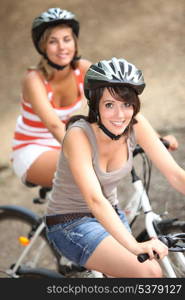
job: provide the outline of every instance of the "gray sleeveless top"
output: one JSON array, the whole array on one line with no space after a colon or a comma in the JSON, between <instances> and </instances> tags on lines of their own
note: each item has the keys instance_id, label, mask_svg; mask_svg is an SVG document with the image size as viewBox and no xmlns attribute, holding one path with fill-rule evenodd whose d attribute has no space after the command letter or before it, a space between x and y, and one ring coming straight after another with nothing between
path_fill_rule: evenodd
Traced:
<instances>
[{"instance_id":1,"label":"gray sleeveless top","mask_svg":"<svg viewBox=\"0 0 185 300\"><path fill-rule=\"evenodd\" d=\"M53 183L53 188L48 205L47 214L62 214L76 212L89 212L89 209L78 187L75 182L67 161L62 151L58 163L57 171L56 171ZM68 131L74 127L78 127L82 128L85 132L90 142L92 149L92 161L94 170L99 181L104 195L107 200L113 205L118 204L117 193L117 186L119 183L119 181L131 171L133 158L132 153L136 144L133 130L132 132L127 140L128 149L128 153L129 153L127 162L119 169L111 172L105 172L100 169L98 162L98 150L95 135L91 126L88 122L83 119L80 119L74 123L69 127Z\"/></svg>"}]
</instances>

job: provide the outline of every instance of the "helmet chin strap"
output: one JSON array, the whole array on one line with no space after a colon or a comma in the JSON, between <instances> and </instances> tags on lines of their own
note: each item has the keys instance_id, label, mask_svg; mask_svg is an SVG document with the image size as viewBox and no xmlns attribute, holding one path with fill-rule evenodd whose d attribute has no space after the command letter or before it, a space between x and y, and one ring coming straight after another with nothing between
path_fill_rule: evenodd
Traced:
<instances>
[{"instance_id":1,"label":"helmet chin strap","mask_svg":"<svg viewBox=\"0 0 185 300\"><path fill-rule=\"evenodd\" d=\"M58 70L63 70L67 65L62 66L54 63L48 58L46 54L43 54L44 58L46 59L48 64L52 67Z\"/></svg>"},{"instance_id":2,"label":"helmet chin strap","mask_svg":"<svg viewBox=\"0 0 185 300\"><path fill-rule=\"evenodd\" d=\"M102 124L100 120L99 119L98 124L99 128L102 129L103 132L109 137L113 140L118 140L123 136L124 132L122 134L118 135L116 135L111 132Z\"/></svg>"}]
</instances>

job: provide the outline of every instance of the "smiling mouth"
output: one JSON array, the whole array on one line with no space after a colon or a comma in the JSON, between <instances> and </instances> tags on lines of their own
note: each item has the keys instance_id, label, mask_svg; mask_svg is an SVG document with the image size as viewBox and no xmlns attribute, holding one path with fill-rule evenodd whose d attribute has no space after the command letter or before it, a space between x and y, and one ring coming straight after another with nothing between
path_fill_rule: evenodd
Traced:
<instances>
[{"instance_id":1,"label":"smiling mouth","mask_svg":"<svg viewBox=\"0 0 185 300\"><path fill-rule=\"evenodd\" d=\"M66 56L69 54L58 54L57 57L62 58L68 57Z\"/></svg>"},{"instance_id":2,"label":"smiling mouth","mask_svg":"<svg viewBox=\"0 0 185 300\"><path fill-rule=\"evenodd\" d=\"M122 127L125 122L126 121L111 121L111 124L114 126L118 127Z\"/></svg>"}]
</instances>

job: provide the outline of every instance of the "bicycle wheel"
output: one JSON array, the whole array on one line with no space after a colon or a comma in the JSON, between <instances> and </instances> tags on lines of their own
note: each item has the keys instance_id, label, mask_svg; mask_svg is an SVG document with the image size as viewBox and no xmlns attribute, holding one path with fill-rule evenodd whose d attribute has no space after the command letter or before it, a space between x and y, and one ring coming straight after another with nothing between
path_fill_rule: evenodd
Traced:
<instances>
[{"instance_id":1,"label":"bicycle wheel","mask_svg":"<svg viewBox=\"0 0 185 300\"><path fill-rule=\"evenodd\" d=\"M184 221L180 221L177 219L167 219L159 222L155 222L154 225L156 231L158 235L164 235L178 233L185 232L185 223ZM175 252L170 252L169 250L168 258L173 269L175 273L178 278L184 278L185 276L185 256L183 253ZM149 238L146 230L145 230L140 233L136 239L140 242L148 240ZM164 276L168 278L168 276L165 270L164 271ZM162 264L161 267L163 268Z\"/></svg>"},{"instance_id":2,"label":"bicycle wheel","mask_svg":"<svg viewBox=\"0 0 185 300\"><path fill-rule=\"evenodd\" d=\"M1 247L0 264L0 277L21 277L17 269L16 274L12 274L11 270L18 260L21 254L25 251L28 246L23 246L22 243L26 241L26 238L30 238L33 234L40 223L39 222L39 217L24 208L19 207L15 206L0 206L0 243ZM21 262L20 265L32 268L48 268L51 270L57 270L57 260L55 256L48 243L45 233L44 228L35 241L35 242L29 250L27 254ZM20 236L22 242L20 244Z\"/></svg>"}]
</instances>

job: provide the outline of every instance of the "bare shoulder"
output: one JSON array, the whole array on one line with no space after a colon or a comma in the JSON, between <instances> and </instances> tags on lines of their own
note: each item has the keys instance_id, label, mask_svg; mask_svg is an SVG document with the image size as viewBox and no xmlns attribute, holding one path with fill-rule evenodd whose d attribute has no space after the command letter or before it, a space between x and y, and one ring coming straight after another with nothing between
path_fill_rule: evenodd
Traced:
<instances>
[{"instance_id":1,"label":"bare shoulder","mask_svg":"<svg viewBox=\"0 0 185 300\"><path fill-rule=\"evenodd\" d=\"M135 118L137 122L134 126L134 128L136 132L141 130L147 127L150 127L151 126L148 120L140 113L138 113Z\"/></svg>"},{"instance_id":2,"label":"bare shoulder","mask_svg":"<svg viewBox=\"0 0 185 300\"><path fill-rule=\"evenodd\" d=\"M151 144L155 139L159 140L157 132L155 130L147 119L140 113L136 116L137 123L135 124L134 125L134 129L136 137L137 142L143 147L145 148L145 145Z\"/></svg>"},{"instance_id":3,"label":"bare shoulder","mask_svg":"<svg viewBox=\"0 0 185 300\"><path fill-rule=\"evenodd\" d=\"M32 81L43 81L41 73L36 69L30 69L32 70L28 70L24 75L23 80L23 84L28 84L28 86L31 82L32 84Z\"/></svg>"},{"instance_id":4,"label":"bare shoulder","mask_svg":"<svg viewBox=\"0 0 185 300\"><path fill-rule=\"evenodd\" d=\"M73 127L67 130L63 143L63 150L66 157L73 157L74 153L78 153L78 155L84 154L90 151L90 144L87 136L85 132L82 128L78 127Z\"/></svg>"},{"instance_id":5,"label":"bare shoulder","mask_svg":"<svg viewBox=\"0 0 185 300\"><path fill-rule=\"evenodd\" d=\"M38 94L41 87L42 90L44 90L44 87L42 75L36 70L33 70L26 72L23 78L22 83L22 91L25 99L31 99L32 94L33 94L36 90Z\"/></svg>"},{"instance_id":6,"label":"bare shoulder","mask_svg":"<svg viewBox=\"0 0 185 300\"><path fill-rule=\"evenodd\" d=\"M139 124L145 121L146 119L140 112L136 115L135 119L136 117L137 123L135 124L139 123Z\"/></svg>"},{"instance_id":7,"label":"bare shoulder","mask_svg":"<svg viewBox=\"0 0 185 300\"><path fill-rule=\"evenodd\" d=\"M80 70L81 70L82 73L85 77L85 74L89 68L92 64L93 63L88 60L84 59L80 59L79 61L79 65L78 65Z\"/></svg>"}]
</instances>

